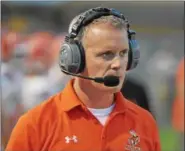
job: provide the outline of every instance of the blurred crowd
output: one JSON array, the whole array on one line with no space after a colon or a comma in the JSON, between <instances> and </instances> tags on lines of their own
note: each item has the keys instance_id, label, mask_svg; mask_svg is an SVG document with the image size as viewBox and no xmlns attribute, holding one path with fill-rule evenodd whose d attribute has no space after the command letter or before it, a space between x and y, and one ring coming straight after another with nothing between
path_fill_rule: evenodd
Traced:
<instances>
[{"instance_id":1,"label":"blurred crowd","mask_svg":"<svg viewBox=\"0 0 185 151\"><path fill-rule=\"evenodd\" d=\"M5 148L12 130L18 119L23 113L32 108L54 94L62 90L71 77L62 73L58 65L58 54L66 33L62 29L59 33L59 28L53 25L51 29L51 24L46 24L40 20L29 16L19 19L15 16L7 17L5 12L4 16L5 18L1 24L1 95L1 100L2 104L1 113L1 149ZM175 145L178 146L177 142L183 141L184 127L184 58L181 34L181 32L164 34L151 34L139 32L139 38L142 50L141 54L142 59L139 67L127 75L126 81L122 90L125 96L134 101L139 105L143 107L147 107L154 115L159 123L159 127L164 127L169 125L180 134ZM176 42L173 45L172 42ZM144 102L141 100L147 100Z\"/></svg>"},{"instance_id":2,"label":"blurred crowd","mask_svg":"<svg viewBox=\"0 0 185 151\"><path fill-rule=\"evenodd\" d=\"M16 122L18 118L22 113L35 106L63 88L70 77L65 75L61 73L58 67L58 53L61 45L64 39L64 34L57 35L47 32L38 32L32 33L28 35L22 35L18 33L11 31L3 31L1 37L1 50L2 54L1 59L1 65L2 105L2 113L3 117L2 120L2 130L3 140L6 145L7 140L11 130Z\"/></svg>"}]
</instances>

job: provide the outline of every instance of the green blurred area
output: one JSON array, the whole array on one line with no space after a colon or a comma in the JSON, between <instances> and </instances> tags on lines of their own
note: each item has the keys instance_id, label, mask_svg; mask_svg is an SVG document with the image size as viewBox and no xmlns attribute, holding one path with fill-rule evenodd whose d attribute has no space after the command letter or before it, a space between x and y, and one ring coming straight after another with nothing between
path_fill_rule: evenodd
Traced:
<instances>
[{"instance_id":1,"label":"green blurred area","mask_svg":"<svg viewBox=\"0 0 185 151\"><path fill-rule=\"evenodd\" d=\"M162 151L180 151L182 146L182 141L184 140L180 140L183 138L180 138L180 134L176 132L173 128L169 127L162 127L164 128L160 128L160 137L161 141Z\"/></svg>"}]
</instances>

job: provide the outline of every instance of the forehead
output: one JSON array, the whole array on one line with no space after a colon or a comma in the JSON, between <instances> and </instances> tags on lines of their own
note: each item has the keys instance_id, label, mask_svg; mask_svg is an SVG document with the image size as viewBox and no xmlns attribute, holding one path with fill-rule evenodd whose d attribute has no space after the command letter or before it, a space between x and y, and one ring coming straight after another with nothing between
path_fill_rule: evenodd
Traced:
<instances>
[{"instance_id":1,"label":"forehead","mask_svg":"<svg viewBox=\"0 0 185 151\"><path fill-rule=\"evenodd\" d=\"M126 49L128 46L128 38L126 29L122 28L122 29L117 28L112 25L108 24L100 24L96 25L92 25L87 31L85 37L85 42L88 48L89 47L93 48L95 47L99 47L107 49Z\"/></svg>"}]
</instances>

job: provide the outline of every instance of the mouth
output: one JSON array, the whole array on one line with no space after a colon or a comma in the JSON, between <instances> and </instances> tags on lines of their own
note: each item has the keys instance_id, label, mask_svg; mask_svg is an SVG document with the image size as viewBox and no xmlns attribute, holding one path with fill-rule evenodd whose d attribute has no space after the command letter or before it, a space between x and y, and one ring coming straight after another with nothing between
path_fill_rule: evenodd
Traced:
<instances>
[{"instance_id":1,"label":"mouth","mask_svg":"<svg viewBox=\"0 0 185 151\"><path fill-rule=\"evenodd\" d=\"M109 76L113 76L119 78L117 79L122 79L124 77L122 76L111 74L105 76L105 77Z\"/></svg>"}]
</instances>

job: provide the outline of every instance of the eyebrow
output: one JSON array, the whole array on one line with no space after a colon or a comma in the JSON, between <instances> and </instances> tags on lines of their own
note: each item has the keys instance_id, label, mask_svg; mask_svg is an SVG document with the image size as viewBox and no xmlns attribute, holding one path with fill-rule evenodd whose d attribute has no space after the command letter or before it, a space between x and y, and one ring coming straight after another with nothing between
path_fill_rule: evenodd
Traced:
<instances>
[{"instance_id":1,"label":"eyebrow","mask_svg":"<svg viewBox=\"0 0 185 151\"><path fill-rule=\"evenodd\" d=\"M115 50L112 49L107 49L106 51L106 49L102 52L111 52ZM123 49L120 51L129 51L129 49L127 48Z\"/></svg>"},{"instance_id":2,"label":"eyebrow","mask_svg":"<svg viewBox=\"0 0 185 151\"><path fill-rule=\"evenodd\" d=\"M129 51L129 49L127 48L124 49L120 51Z\"/></svg>"},{"instance_id":3,"label":"eyebrow","mask_svg":"<svg viewBox=\"0 0 185 151\"><path fill-rule=\"evenodd\" d=\"M114 52L114 50L112 49L106 49L100 52L97 52L98 55L100 55L107 52ZM123 49L119 52L125 51L123 52L126 52L130 50L127 48Z\"/></svg>"}]
</instances>

